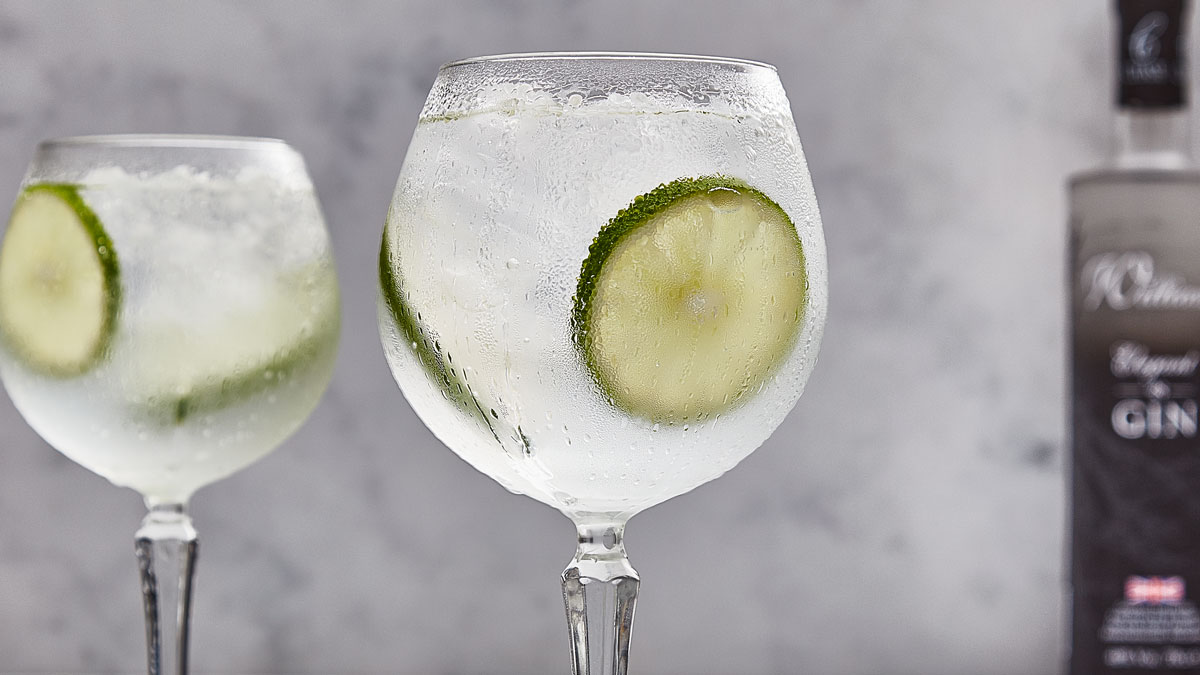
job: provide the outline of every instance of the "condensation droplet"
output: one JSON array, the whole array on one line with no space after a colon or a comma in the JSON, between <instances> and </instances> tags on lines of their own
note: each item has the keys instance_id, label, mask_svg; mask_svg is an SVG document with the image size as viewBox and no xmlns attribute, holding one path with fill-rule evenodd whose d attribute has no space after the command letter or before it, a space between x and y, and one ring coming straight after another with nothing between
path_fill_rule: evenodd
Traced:
<instances>
[{"instance_id":1,"label":"condensation droplet","mask_svg":"<svg viewBox=\"0 0 1200 675\"><path fill-rule=\"evenodd\" d=\"M741 207L740 193L736 190L725 187L717 187L712 189L708 193L709 201L716 210L722 213L733 213L739 210Z\"/></svg>"}]
</instances>

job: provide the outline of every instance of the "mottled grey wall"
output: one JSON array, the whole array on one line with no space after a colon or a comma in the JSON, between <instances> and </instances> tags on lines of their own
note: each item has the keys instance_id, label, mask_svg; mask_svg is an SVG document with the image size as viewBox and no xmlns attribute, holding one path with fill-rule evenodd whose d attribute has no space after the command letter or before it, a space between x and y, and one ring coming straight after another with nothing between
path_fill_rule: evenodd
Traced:
<instances>
[{"instance_id":1,"label":"mottled grey wall","mask_svg":"<svg viewBox=\"0 0 1200 675\"><path fill-rule=\"evenodd\" d=\"M644 582L631 655L635 673L791 673L885 675L1045 675L1055 672L1062 647L1063 177L1101 157L1108 128L1109 2L1091 1L824 0L476 2L84 2L8 0L0 5L0 200L8 204L39 138L80 133L173 131L280 136L306 154L326 211L344 287L344 333L337 375L323 403L300 433L267 459L195 496L192 509L203 541L195 611L194 668L208 673L562 673L569 664L557 576L573 553L573 531L566 518L531 500L513 496L442 448L409 410L386 369L375 330L374 262L382 220L416 117L439 62L481 53L565 49L699 52L775 62L790 96L824 214L831 270L831 310L821 362L800 405L768 443L725 477L634 518L626 542ZM143 512L140 498L78 468L43 443L0 396L0 672L138 672L143 640L131 539Z\"/></svg>"}]
</instances>

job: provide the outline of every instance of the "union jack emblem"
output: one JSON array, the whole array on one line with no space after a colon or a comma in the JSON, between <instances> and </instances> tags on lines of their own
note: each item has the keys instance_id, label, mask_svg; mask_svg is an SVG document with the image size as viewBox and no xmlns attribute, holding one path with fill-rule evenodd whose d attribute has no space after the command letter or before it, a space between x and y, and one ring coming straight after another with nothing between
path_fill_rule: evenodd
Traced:
<instances>
[{"instance_id":1,"label":"union jack emblem","mask_svg":"<svg viewBox=\"0 0 1200 675\"><path fill-rule=\"evenodd\" d=\"M1125 583L1125 598L1128 603L1136 605L1160 605L1164 604L1175 605L1183 602L1185 595L1185 580L1180 576L1172 576L1168 577L1154 576L1149 577L1139 576L1129 576Z\"/></svg>"}]
</instances>

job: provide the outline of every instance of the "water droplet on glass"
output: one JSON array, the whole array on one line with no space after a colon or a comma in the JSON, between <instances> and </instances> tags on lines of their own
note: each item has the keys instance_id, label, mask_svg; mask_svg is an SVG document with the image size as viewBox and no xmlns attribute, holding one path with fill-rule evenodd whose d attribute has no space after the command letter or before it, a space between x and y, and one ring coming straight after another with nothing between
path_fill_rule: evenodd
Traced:
<instances>
[{"instance_id":1,"label":"water droplet on glass","mask_svg":"<svg viewBox=\"0 0 1200 675\"><path fill-rule=\"evenodd\" d=\"M741 207L740 193L736 190L724 187L711 188L708 193L709 201L716 210L722 213L733 213L739 210Z\"/></svg>"}]
</instances>

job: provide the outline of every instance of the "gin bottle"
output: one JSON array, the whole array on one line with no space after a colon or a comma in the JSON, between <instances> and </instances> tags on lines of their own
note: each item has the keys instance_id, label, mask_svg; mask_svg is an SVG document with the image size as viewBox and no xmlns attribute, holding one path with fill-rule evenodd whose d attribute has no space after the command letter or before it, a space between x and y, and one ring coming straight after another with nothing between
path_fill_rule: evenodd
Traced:
<instances>
[{"instance_id":1,"label":"gin bottle","mask_svg":"<svg viewBox=\"0 0 1200 675\"><path fill-rule=\"evenodd\" d=\"M1183 41L1187 8L1184 0L1118 0L1118 108L1115 152L1106 167L1072 177L1068 188L1071 220L1069 279L1070 310L1071 564L1071 674L1200 673L1200 369L1200 175L1191 158Z\"/></svg>"}]
</instances>

